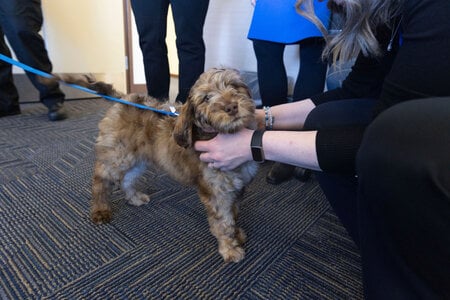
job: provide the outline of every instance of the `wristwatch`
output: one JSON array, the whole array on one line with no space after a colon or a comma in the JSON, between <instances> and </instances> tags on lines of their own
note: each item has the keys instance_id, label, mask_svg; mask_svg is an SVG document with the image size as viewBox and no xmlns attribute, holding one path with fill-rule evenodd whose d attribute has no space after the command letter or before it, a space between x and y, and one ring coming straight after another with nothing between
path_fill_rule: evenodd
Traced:
<instances>
[{"instance_id":1,"label":"wristwatch","mask_svg":"<svg viewBox=\"0 0 450 300\"><path fill-rule=\"evenodd\" d=\"M259 163L264 163L265 159L262 142L262 138L264 133L264 130L255 130L252 136L251 143L251 149L253 160Z\"/></svg>"}]
</instances>

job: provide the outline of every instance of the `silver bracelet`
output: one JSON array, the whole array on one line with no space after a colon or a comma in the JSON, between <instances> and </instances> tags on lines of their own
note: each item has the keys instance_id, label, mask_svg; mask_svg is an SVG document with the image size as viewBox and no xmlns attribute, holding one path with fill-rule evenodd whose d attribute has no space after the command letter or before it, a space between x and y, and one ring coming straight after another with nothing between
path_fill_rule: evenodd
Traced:
<instances>
[{"instance_id":1,"label":"silver bracelet","mask_svg":"<svg viewBox=\"0 0 450 300\"><path fill-rule=\"evenodd\" d=\"M271 130L273 129L274 119L273 114L272 116L271 108L268 106L264 106L263 109L264 109L265 117L265 126L266 130Z\"/></svg>"}]
</instances>

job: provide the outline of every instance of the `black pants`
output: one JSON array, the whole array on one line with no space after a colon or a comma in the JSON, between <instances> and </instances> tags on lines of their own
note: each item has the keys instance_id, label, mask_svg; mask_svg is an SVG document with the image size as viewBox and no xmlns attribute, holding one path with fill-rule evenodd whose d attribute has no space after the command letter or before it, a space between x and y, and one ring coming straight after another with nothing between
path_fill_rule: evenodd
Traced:
<instances>
[{"instance_id":1,"label":"black pants","mask_svg":"<svg viewBox=\"0 0 450 300\"><path fill-rule=\"evenodd\" d=\"M360 125L367 126L371 121L373 117L373 108L376 102L374 99L347 99L349 100L332 101L319 105L311 111L306 120L304 126L304 130L313 130L343 126ZM357 188L358 184L356 176L352 175L331 174L323 172L314 172L315 176L328 200L355 243L359 245L359 233L356 215L357 215Z\"/></svg>"},{"instance_id":2,"label":"black pants","mask_svg":"<svg viewBox=\"0 0 450 300\"><path fill-rule=\"evenodd\" d=\"M285 44L259 40L253 40L253 46L257 62L258 81L262 104L266 106L271 106L286 103L288 95L288 83L286 71L283 58L284 56ZM321 56L325 42L322 38L309 38L299 42L300 58L300 65L294 88L293 95L293 100L300 100L308 98L316 94L323 92L327 67L326 63L322 61Z\"/></svg>"},{"instance_id":3,"label":"black pants","mask_svg":"<svg viewBox=\"0 0 450 300\"><path fill-rule=\"evenodd\" d=\"M373 121L367 129L357 157L357 177L323 173L318 173L319 182L328 199L345 226L361 249L365 295L367 299L429 299L450 298L450 98L407 101L395 106L384 112ZM328 120L333 123L352 122L348 115L337 113L332 119L333 105L338 105L339 101L327 108L318 106L316 112L308 122L308 126L312 127L317 119ZM370 107L354 101L353 108L356 112L358 108L364 117ZM364 122L362 115L355 114L359 119L357 123Z\"/></svg>"},{"instance_id":4,"label":"black pants","mask_svg":"<svg viewBox=\"0 0 450 300\"><path fill-rule=\"evenodd\" d=\"M131 3L136 22L139 38L140 46L143 54L144 66L148 94L158 99L167 99L169 95L170 76L166 41L166 29L168 9L170 3L172 10L176 35L176 42L179 65L179 91L176 101L185 102L188 96L190 89L198 78L200 74L204 72L205 58L205 47L203 39L203 28L209 3L209 0L193 0L189 1L183 0L132 0Z\"/></svg>"},{"instance_id":5,"label":"black pants","mask_svg":"<svg viewBox=\"0 0 450 300\"><path fill-rule=\"evenodd\" d=\"M357 164L359 180L358 195L360 240L363 262L364 281L367 298L376 299L386 298L384 293L389 292L393 299L430 299L434 296L444 299L450 299L450 97L409 101L395 106L380 115L368 128L358 155Z\"/></svg>"},{"instance_id":6,"label":"black pants","mask_svg":"<svg viewBox=\"0 0 450 300\"><path fill-rule=\"evenodd\" d=\"M0 0L0 53L11 57L11 53L5 42L4 36L6 36L19 61L32 67L48 73L52 73L52 66L47 53L43 39L39 33L42 26L43 19L40 0ZM0 60L0 111L5 111L13 110L19 106L18 99L18 93L13 81L11 65ZM45 85L39 82L36 75L30 73L26 73L34 86L39 90L40 96L40 101L49 108L57 103L62 103L64 100L64 96L57 83L50 85Z\"/></svg>"}]
</instances>

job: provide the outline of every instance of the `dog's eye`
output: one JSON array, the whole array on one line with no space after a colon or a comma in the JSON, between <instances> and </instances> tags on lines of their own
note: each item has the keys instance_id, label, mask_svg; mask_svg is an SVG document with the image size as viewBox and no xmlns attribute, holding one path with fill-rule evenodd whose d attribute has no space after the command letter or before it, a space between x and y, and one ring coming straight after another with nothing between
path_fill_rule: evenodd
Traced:
<instances>
[{"instance_id":1,"label":"dog's eye","mask_svg":"<svg viewBox=\"0 0 450 300\"><path fill-rule=\"evenodd\" d=\"M203 102L208 102L210 100L211 96L208 94L203 97Z\"/></svg>"}]
</instances>

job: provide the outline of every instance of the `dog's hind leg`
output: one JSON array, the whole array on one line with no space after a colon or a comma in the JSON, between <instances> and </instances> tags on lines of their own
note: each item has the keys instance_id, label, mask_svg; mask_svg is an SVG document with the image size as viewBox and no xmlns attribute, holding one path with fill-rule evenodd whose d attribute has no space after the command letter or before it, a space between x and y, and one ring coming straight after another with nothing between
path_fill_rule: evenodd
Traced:
<instances>
[{"instance_id":1,"label":"dog's hind leg","mask_svg":"<svg viewBox=\"0 0 450 300\"><path fill-rule=\"evenodd\" d=\"M145 204L149 202L150 198L149 196L141 192L137 191L135 187L136 181L145 171L147 167L145 163L138 163L128 170L122 180L121 185L122 189L125 193L125 198L128 202L130 204L135 206L139 206Z\"/></svg>"},{"instance_id":2,"label":"dog's hind leg","mask_svg":"<svg viewBox=\"0 0 450 300\"><path fill-rule=\"evenodd\" d=\"M100 162L96 162L94 170L92 189L91 214L91 220L97 224L106 223L110 221L112 214L111 207L109 201L109 197L112 191L113 182L104 174L107 174L104 167Z\"/></svg>"}]
</instances>

